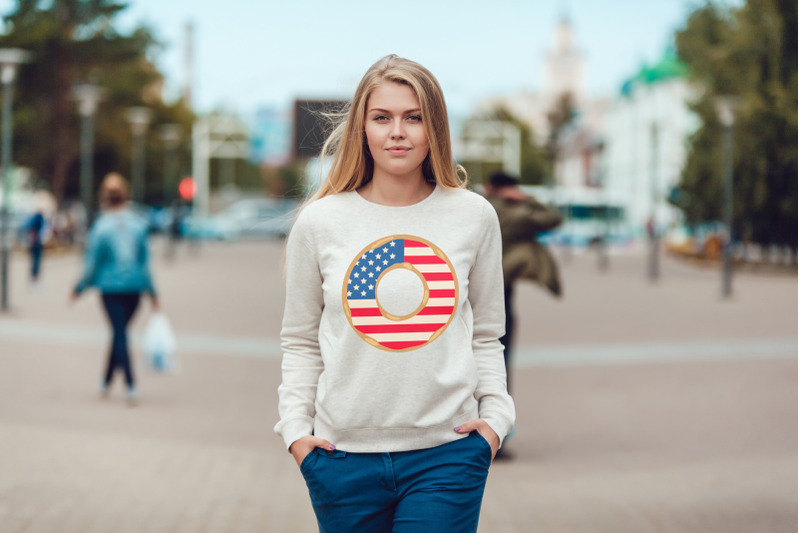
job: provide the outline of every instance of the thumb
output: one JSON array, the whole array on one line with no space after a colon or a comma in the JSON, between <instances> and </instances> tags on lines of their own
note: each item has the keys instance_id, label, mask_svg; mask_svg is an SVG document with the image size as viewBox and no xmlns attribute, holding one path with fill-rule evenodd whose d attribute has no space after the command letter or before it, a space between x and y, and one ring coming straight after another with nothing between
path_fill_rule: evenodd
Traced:
<instances>
[{"instance_id":1,"label":"thumb","mask_svg":"<svg viewBox=\"0 0 800 533\"><path fill-rule=\"evenodd\" d=\"M454 428L454 431L461 434L467 434L472 431L477 430L478 426L477 424L477 420L472 420Z\"/></svg>"}]
</instances>

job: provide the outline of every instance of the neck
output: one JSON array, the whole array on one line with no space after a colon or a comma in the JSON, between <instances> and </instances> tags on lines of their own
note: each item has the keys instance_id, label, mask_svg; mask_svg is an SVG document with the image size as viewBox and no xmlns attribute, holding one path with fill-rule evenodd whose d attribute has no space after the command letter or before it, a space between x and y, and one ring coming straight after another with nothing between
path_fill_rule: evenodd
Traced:
<instances>
[{"instance_id":1,"label":"neck","mask_svg":"<svg viewBox=\"0 0 800 533\"><path fill-rule=\"evenodd\" d=\"M432 193L435 187L424 180L421 173L418 178L408 177L380 176L373 176L372 180L357 190L363 198L377 204L391 206L406 206L415 204L423 200Z\"/></svg>"}]
</instances>

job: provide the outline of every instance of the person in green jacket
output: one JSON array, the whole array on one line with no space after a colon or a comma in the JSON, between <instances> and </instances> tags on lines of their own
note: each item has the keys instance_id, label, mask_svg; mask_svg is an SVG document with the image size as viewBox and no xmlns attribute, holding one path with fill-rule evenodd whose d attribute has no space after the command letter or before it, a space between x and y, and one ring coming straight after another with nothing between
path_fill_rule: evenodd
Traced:
<instances>
[{"instance_id":1,"label":"person in green jacket","mask_svg":"<svg viewBox=\"0 0 800 533\"><path fill-rule=\"evenodd\" d=\"M537 241L537 233L553 229L561 224L562 217L558 210L544 205L521 189L517 178L502 172L497 172L492 174L484 184L485 195L497 213L500 225L503 251L502 264L503 268L506 322L506 333L500 340L504 347L504 357L510 390L510 367L511 347L515 320L512 302L514 285L517 280L526 279L539 284L555 297L561 297L562 290L557 263L549 250Z\"/></svg>"}]
</instances>

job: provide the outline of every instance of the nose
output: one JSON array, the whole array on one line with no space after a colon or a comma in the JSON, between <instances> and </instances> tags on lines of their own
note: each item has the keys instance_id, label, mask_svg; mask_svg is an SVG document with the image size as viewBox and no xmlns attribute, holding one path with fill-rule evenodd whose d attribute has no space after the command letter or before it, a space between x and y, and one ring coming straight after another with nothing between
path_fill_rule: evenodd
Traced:
<instances>
[{"instance_id":1,"label":"nose","mask_svg":"<svg viewBox=\"0 0 800 533\"><path fill-rule=\"evenodd\" d=\"M401 139L405 137L404 127L402 118L397 118L399 119L394 120L392 125L392 129L390 135L392 139Z\"/></svg>"}]
</instances>

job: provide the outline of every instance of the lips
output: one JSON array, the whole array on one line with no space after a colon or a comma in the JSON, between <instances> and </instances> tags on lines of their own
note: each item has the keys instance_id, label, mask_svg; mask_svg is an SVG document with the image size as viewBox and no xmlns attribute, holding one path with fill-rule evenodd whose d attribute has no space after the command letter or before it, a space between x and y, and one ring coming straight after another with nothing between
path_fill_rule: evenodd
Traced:
<instances>
[{"instance_id":1,"label":"lips","mask_svg":"<svg viewBox=\"0 0 800 533\"><path fill-rule=\"evenodd\" d=\"M398 146L394 146L387 149L388 152L392 155L402 155L406 153L410 150L410 148Z\"/></svg>"}]
</instances>

